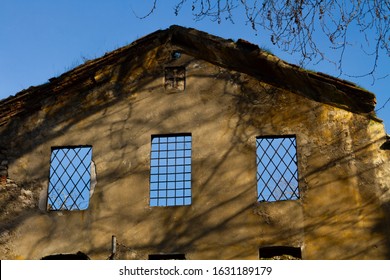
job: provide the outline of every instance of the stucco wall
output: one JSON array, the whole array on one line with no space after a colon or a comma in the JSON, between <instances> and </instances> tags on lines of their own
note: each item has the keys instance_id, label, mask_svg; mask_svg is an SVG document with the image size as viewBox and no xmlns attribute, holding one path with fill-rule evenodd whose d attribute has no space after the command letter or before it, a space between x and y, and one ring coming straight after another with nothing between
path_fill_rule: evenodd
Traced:
<instances>
[{"instance_id":1,"label":"stucco wall","mask_svg":"<svg viewBox=\"0 0 390 280\"><path fill-rule=\"evenodd\" d=\"M111 237L115 234L118 244L117 258L132 259L147 259L149 254L164 253L185 253L187 259L258 259L260 246L286 246L301 247L303 259L384 259L390 257L390 231L389 150L380 150L385 138L383 126L379 121L314 101L256 80L247 75L225 69L183 54L179 60L171 59L171 49L162 47L148 50L139 58L124 58L119 64L103 67L93 76L97 85L87 89L82 86L55 91L51 98L43 101L40 110L14 119L0 128L0 145L7 156L8 184L1 186L1 213L0 259L38 259L48 255L81 251L93 259L107 259L111 252ZM192 133L192 202L191 206L149 207L149 186L151 134ZM92 145L97 184L91 197L89 209L84 211L47 211L46 206L51 146ZM296 135L297 142L300 200L268 203L257 202L256 179L256 137L268 135ZM164 66L186 66L185 91L174 92L164 89Z\"/></svg>"}]
</instances>

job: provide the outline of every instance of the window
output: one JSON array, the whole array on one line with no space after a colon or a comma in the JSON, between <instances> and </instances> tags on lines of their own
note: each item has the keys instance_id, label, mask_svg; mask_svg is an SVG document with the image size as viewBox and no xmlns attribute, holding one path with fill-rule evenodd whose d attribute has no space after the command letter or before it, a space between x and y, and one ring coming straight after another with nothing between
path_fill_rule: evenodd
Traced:
<instances>
[{"instance_id":1,"label":"window","mask_svg":"<svg viewBox=\"0 0 390 280\"><path fill-rule=\"evenodd\" d=\"M298 181L297 156L296 153L296 141L295 136L284 136L280 137L257 137L256 142L257 152L257 179L258 201L268 201L270 202L282 200L294 200L299 198Z\"/></svg>"},{"instance_id":2,"label":"window","mask_svg":"<svg viewBox=\"0 0 390 280\"><path fill-rule=\"evenodd\" d=\"M50 172L48 194L48 210L84 210L88 208L89 204L91 173L90 175L92 155L92 146L80 146L78 147L60 147L52 148L51 157Z\"/></svg>"},{"instance_id":3,"label":"window","mask_svg":"<svg viewBox=\"0 0 390 280\"><path fill-rule=\"evenodd\" d=\"M150 260L184 260L186 259L185 254L152 254L147 258Z\"/></svg>"},{"instance_id":4,"label":"window","mask_svg":"<svg viewBox=\"0 0 390 280\"><path fill-rule=\"evenodd\" d=\"M181 58L181 52L179 51L174 51L171 53L171 57L173 60L177 60Z\"/></svg>"},{"instance_id":5,"label":"window","mask_svg":"<svg viewBox=\"0 0 390 280\"><path fill-rule=\"evenodd\" d=\"M185 88L185 67L166 67L165 70L165 89L168 90L183 91Z\"/></svg>"},{"instance_id":6,"label":"window","mask_svg":"<svg viewBox=\"0 0 390 280\"><path fill-rule=\"evenodd\" d=\"M190 205L192 200L191 195L191 157L192 139L190 134L181 134L179 135L168 135L152 136L151 151L150 196L150 206L167 206Z\"/></svg>"},{"instance_id":7,"label":"window","mask_svg":"<svg viewBox=\"0 0 390 280\"><path fill-rule=\"evenodd\" d=\"M280 246L271 246L269 247L263 247L259 249L259 258L262 259L273 259L277 260L278 259L287 260L298 259L302 259L302 254L301 249L300 247Z\"/></svg>"},{"instance_id":8,"label":"window","mask_svg":"<svg viewBox=\"0 0 390 280\"><path fill-rule=\"evenodd\" d=\"M51 255L41 258L41 260L90 260L90 258L85 254L79 251L75 254L63 254Z\"/></svg>"}]
</instances>

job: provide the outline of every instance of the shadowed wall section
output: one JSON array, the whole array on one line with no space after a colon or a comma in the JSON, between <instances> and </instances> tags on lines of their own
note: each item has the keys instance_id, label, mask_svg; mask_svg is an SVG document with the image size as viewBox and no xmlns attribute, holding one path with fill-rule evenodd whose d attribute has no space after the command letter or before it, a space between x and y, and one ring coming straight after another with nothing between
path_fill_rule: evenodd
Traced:
<instances>
[{"instance_id":1,"label":"shadowed wall section","mask_svg":"<svg viewBox=\"0 0 390 280\"><path fill-rule=\"evenodd\" d=\"M262 248L299 248L302 259L390 259L390 185L389 149L384 149L386 137L382 123L374 117L375 96L344 81L312 73L286 63L257 49L185 28L173 27L140 39L132 44L74 69L41 86L28 89L9 99L1 101L0 128L0 259L40 259L44 256L68 255L81 250L92 259L108 259L112 254L111 236L116 236L115 259L147 259L151 256L164 257L184 256L188 259L258 259ZM48 210L48 190L52 147L91 147L91 182L88 207L84 210ZM260 201L257 186L257 139L270 136L293 137L297 155L288 159L296 162L298 195L282 200ZM191 148L181 149L179 140L169 149L159 142L159 154L152 164L152 139L157 135L191 135ZM180 183L190 181L190 200L170 206L155 206L163 200L153 200L152 194L164 199L185 197ZM67 188L61 188L59 195L63 195ZM71 178L62 184L72 184ZM181 160L187 160L191 163L181 164ZM292 189L284 187L276 192ZM175 170L163 169L174 166Z\"/></svg>"}]
</instances>

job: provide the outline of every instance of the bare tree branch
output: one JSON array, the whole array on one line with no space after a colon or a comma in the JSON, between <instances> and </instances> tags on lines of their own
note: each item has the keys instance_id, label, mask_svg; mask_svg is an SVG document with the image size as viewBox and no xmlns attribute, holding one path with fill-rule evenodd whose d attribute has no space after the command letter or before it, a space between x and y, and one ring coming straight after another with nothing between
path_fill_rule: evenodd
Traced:
<instances>
[{"instance_id":1,"label":"bare tree branch","mask_svg":"<svg viewBox=\"0 0 390 280\"><path fill-rule=\"evenodd\" d=\"M133 8L132 10L133 14L138 18L140 19L144 19L148 17L156 10L157 6L157 1L159 0L153 0L153 5L152 7L146 15L142 16L138 16L134 10ZM183 0L182 2L184 2Z\"/></svg>"},{"instance_id":2,"label":"bare tree branch","mask_svg":"<svg viewBox=\"0 0 390 280\"><path fill-rule=\"evenodd\" d=\"M390 96L381 107L374 111L377 112L385 108L388 102L389 104L390 101Z\"/></svg>"},{"instance_id":3,"label":"bare tree branch","mask_svg":"<svg viewBox=\"0 0 390 280\"><path fill-rule=\"evenodd\" d=\"M246 23L255 32L268 31L271 43L287 53L294 54L300 54L300 64L312 63L316 64L322 61L332 62L337 68L340 74L356 78L371 76L375 82L379 63L382 58L386 59L390 58L390 0L384 0L213 0L177 0L173 11L178 16L185 6L190 6L195 21L207 19L220 23L227 21L234 23L234 18L238 18ZM361 34L360 48L367 56L372 57L372 65L361 74L347 74L345 70L344 60L349 48L357 44L348 40L352 32L357 32ZM338 60L333 61L325 55L324 42L339 55ZM153 5L150 11L143 18L150 16L156 9L158 0L153 0Z\"/></svg>"}]
</instances>

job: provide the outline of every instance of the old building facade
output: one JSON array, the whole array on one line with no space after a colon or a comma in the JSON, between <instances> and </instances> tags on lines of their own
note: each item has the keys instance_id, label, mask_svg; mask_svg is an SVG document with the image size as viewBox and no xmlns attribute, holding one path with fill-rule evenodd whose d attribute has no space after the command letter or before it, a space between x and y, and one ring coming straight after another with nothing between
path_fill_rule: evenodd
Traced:
<instances>
[{"instance_id":1,"label":"old building facade","mask_svg":"<svg viewBox=\"0 0 390 280\"><path fill-rule=\"evenodd\" d=\"M92 259L139 259L162 258L207 259L254 259L285 255L306 259L390 259L390 151L382 122L374 116L375 96L351 83L291 65L245 41L225 40L196 30L173 26L144 37L129 45L86 63L38 87L32 87L0 102L0 259L38 259L63 254L84 254Z\"/></svg>"}]
</instances>

